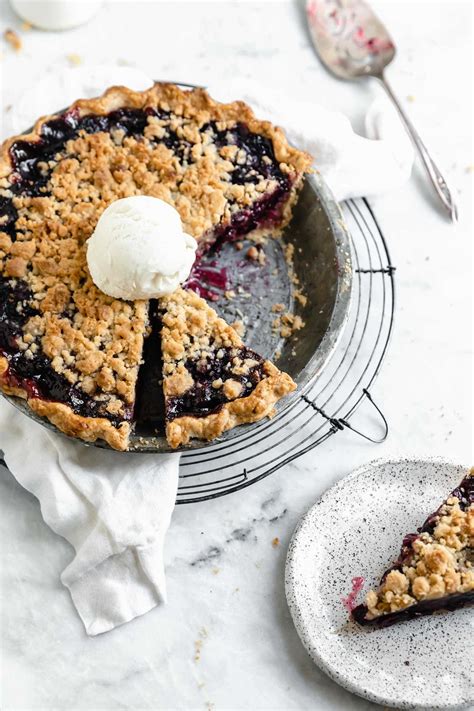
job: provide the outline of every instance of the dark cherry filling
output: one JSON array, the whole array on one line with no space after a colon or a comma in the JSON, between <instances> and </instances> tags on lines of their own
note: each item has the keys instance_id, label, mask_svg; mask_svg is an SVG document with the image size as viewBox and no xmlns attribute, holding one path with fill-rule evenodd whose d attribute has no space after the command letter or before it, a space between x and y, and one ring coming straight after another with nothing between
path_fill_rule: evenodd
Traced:
<instances>
[{"instance_id":1,"label":"dark cherry filling","mask_svg":"<svg viewBox=\"0 0 474 711\"><path fill-rule=\"evenodd\" d=\"M387 627L398 622L432 614L438 611L453 611L474 604L474 592L454 594L441 598L427 600L423 600L404 610L386 614L372 620L367 620L365 616L367 611L366 605L358 605L352 612L353 618L361 625L374 625L378 627Z\"/></svg>"},{"instance_id":2,"label":"dark cherry filling","mask_svg":"<svg viewBox=\"0 0 474 711\"><path fill-rule=\"evenodd\" d=\"M17 346L16 339L22 332L22 327L30 317L37 312L28 305L32 295L27 285L22 280L8 280L0 275L0 351L6 354L13 353L18 350Z\"/></svg>"},{"instance_id":3,"label":"dark cherry filling","mask_svg":"<svg viewBox=\"0 0 474 711\"><path fill-rule=\"evenodd\" d=\"M244 163L238 163L232 173L231 179L234 184L258 183L262 176L266 178L275 179L279 182L286 183L287 177L281 170L275 157L272 143L268 138L250 131L246 124L238 123L234 127L223 130L218 130L215 122L211 122L201 129L212 134L215 143L219 148L229 145L235 145L244 150L246 157Z\"/></svg>"},{"instance_id":4,"label":"dark cherry filling","mask_svg":"<svg viewBox=\"0 0 474 711\"><path fill-rule=\"evenodd\" d=\"M474 590L473 592L454 594L441 598L420 601L407 609L385 614L373 620L367 620L365 616L368 610L365 604L361 604L353 610L352 615L357 622L362 625L376 625L380 627L385 627L404 619L411 619L419 616L431 614L439 610L453 610L474 604ZM409 565L413 554L412 544L422 533L427 532L432 534L436 526L443 503L435 512L430 515L416 533L408 534L404 538L400 554L395 563L383 575L379 584L382 585L391 570L402 570L404 565ZM452 492L448 498L455 497L459 499L461 509L465 510L474 503L474 477L466 477L456 489Z\"/></svg>"},{"instance_id":5,"label":"dark cherry filling","mask_svg":"<svg viewBox=\"0 0 474 711\"><path fill-rule=\"evenodd\" d=\"M258 227L265 227L280 222L282 210L292 186L292 182L289 176L281 171L273 150L272 142L262 135L251 133L246 125L241 123L230 129L219 131L214 121L205 126L200 130L210 132L217 147L236 145L245 152L245 164L237 163L231 174L231 180L234 184L257 183L263 178L275 180L278 184L273 191L263 195L250 206L238 211L232 216L230 224L218 225L209 236L209 241L204 237L200 244L200 252L206 251L210 244L215 249L225 242L237 240Z\"/></svg>"},{"instance_id":6,"label":"dark cherry filling","mask_svg":"<svg viewBox=\"0 0 474 711\"><path fill-rule=\"evenodd\" d=\"M213 287L224 291L228 285L228 279L227 268L223 267L218 267L217 262L214 260L207 264L202 262L198 255L189 276L184 285L186 287L209 301L217 301L219 298L219 294L213 290Z\"/></svg>"},{"instance_id":7,"label":"dark cherry filling","mask_svg":"<svg viewBox=\"0 0 474 711\"><path fill-rule=\"evenodd\" d=\"M236 240L257 227L268 226L280 220L282 209L292 185L290 177L282 172L275 157L271 141L263 136L251 132L243 122L226 131L219 131L214 121L200 129L211 133L217 146L236 145L245 152L245 161L236 165L230 177L234 184L257 183L263 178L273 179L278 183L273 192L263 195L250 206L235 213L229 224L217 226L202 243L198 259L187 284L201 295L211 298L213 293L207 286L225 288L226 276L222 270L199 266L199 257L211 248L217 249L223 242ZM172 118L170 113L153 107L142 109L121 108L106 115L89 115L81 117L76 110L69 110L43 124L40 138L33 142L18 139L9 149L12 163L11 191L14 196L44 196L48 194L48 183L52 170L47 163L64 152L68 141L77 137L80 131L90 134L120 129L128 136L143 136L149 116L157 116L165 121ZM102 416L115 423L124 419L109 415L105 409L107 403L97 401L69 383L65 377L55 371L40 351L30 359L18 347L16 340L26 322L35 312L28 304L32 297L25 283L20 280L6 280L0 276L0 351L9 361L8 379L11 385L21 386L33 397L67 403L79 415L92 417ZM231 377L244 385L242 396L251 392L261 378L263 360L250 350L242 350L242 357L251 357L259 362L247 376L234 376L229 373L231 364L229 354L222 359L209 358L204 368L191 361L185 365L196 380L196 385L182 397L172 399L168 408L168 420L188 413L204 416L219 409L226 400L222 392L211 387L214 379ZM5 232L14 240L16 235L15 226L18 214L11 197L0 196L0 230ZM165 135L159 139L182 160L192 161L190 144L165 125ZM133 418L130 409L126 414L127 419Z\"/></svg>"},{"instance_id":8,"label":"dark cherry filling","mask_svg":"<svg viewBox=\"0 0 474 711\"><path fill-rule=\"evenodd\" d=\"M0 195L0 231L7 233L15 242L16 234L15 225L18 215L16 208L15 208L11 199Z\"/></svg>"},{"instance_id":9,"label":"dark cherry filling","mask_svg":"<svg viewBox=\"0 0 474 711\"><path fill-rule=\"evenodd\" d=\"M231 379L242 383L242 390L239 397L244 397L250 394L263 377L263 358L248 348L239 349L238 356L242 360L250 358L258 363L244 375L235 375L231 372L233 355L230 348L224 348L224 356L219 359L215 353L204 361L188 360L184 365L193 378L195 385L181 396L170 398L167 403L166 414L168 422L180 416L190 415L196 417L204 417L219 411L228 400L224 395L222 387L218 389L212 387L212 383L218 379L226 380Z\"/></svg>"},{"instance_id":10,"label":"dark cherry filling","mask_svg":"<svg viewBox=\"0 0 474 711\"><path fill-rule=\"evenodd\" d=\"M8 361L7 381L10 386L23 388L30 397L60 402L70 405L76 413L85 417L104 417L117 424L124 419L109 414L105 409L107 403L95 400L73 385L62 375L56 372L52 367L49 360L39 351L31 358L18 348L17 338L21 333L24 325L37 311L28 305L32 295L25 282L18 280L7 280L0 275L0 352ZM131 412L126 412L125 419L131 419Z\"/></svg>"}]
</instances>

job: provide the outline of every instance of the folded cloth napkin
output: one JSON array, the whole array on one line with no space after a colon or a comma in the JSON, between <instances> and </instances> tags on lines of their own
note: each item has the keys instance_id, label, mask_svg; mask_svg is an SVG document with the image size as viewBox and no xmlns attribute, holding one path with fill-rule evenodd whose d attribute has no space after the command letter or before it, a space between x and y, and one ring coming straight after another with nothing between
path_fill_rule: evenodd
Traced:
<instances>
[{"instance_id":1,"label":"folded cloth napkin","mask_svg":"<svg viewBox=\"0 0 474 711\"><path fill-rule=\"evenodd\" d=\"M76 551L74 559L61 575L62 582L69 588L73 601L89 636L105 632L148 611L166 599L163 553L164 540L176 499L179 462L179 454L156 455L120 453L83 446L54 433L27 418L6 401L0 398L0 447L4 453L5 462L20 484L38 498L44 520L57 533L69 541Z\"/></svg>"},{"instance_id":2,"label":"folded cloth napkin","mask_svg":"<svg viewBox=\"0 0 474 711\"><path fill-rule=\"evenodd\" d=\"M77 554L60 577L67 587L88 634L93 635L105 632L146 612L166 599L163 557L164 540L175 501L178 478L179 454L153 455L119 453L83 446L50 431L31 421L5 401L0 398L0 447L10 470L19 482L39 499L44 520L53 530L71 543ZM221 100L243 99L251 105L257 114L284 126L291 142L317 156L316 164L338 199L381 192L402 184L410 176L413 154L409 142L391 107L377 100L367 114L367 132L378 141L356 136L346 117L306 101L281 100L277 92L252 86L247 82L210 86L210 94ZM29 127L39 115L51 113L73 101L77 96L88 97L98 95L109 85L123 83L139 91L153 83L146 74L130 68L101 66L77 68L46 74L14 103L6 133L17 133Z\"/></svg>"}]
</instances>

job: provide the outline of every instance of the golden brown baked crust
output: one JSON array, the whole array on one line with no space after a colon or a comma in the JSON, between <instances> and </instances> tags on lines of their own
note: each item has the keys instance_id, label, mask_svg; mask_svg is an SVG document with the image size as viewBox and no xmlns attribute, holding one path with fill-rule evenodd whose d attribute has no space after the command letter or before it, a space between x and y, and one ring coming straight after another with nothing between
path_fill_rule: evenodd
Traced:
<instances>
[{"instance_id":1,"label":"golden brown baked crust","mask_svg":"<svg viewBox=\"0 0 474 711\"><path fill-rule=\"evenodd\" d=\"M25 399L32 411L41 416L46 418L64 433L70 436L77 437L87 442L94 442L98 439L102 439L113 448L122 451L127 449L130 430L129 422L123 422L117 427L113 426L111 422L104 418L92 418L79 416L68 406L64 404L30 397L24 388L10 384L8 377L8 360L0 355L0 388L4 393Z\"/></svg>"},{"instance_id":2,"label":"golden brown baked crust","mask_svg":"<svg viewBox=\"0 0 474 711\"><path fill-rule=\"evenodd\" d=\"M117 428L105 418L99 418L83 417L77 414L67 405L60 403L30 398L27 403L35 413L46 418L65 434L82 439L87 442L94 442L98 439L103 439L113 448L119 450L127 450L128 440L130 432L130 426L129 422L122 422Z\"/></svg>"},{"instance_id":3,"label":"golden brown baked crust","mask_svg":"<svg viewBox=\"0 0 474 711\"><path fill-rule=\"evenodd\" d=\"M12 190L18 177L14 174L10 150L18 141L34 144L41 140L42 130L54 116L40 118L29 134L10 138L0 147L0 198L10 200L17 214L15 239L0 227L0 277L12 284L22 283L32 295L22 305L30 314L17 337L18 347L28 359L44 355L54 372L85 397L100 403L99 412L90 418L64 404L32 396L4 373L0 385L4 392L24 397L35 411L48 418L63 431L89 441L103 437L113 448L126 449L138 372L148 320L148 303L113 300L95 288L86 265L86 242L103 210L116 199L138 194L157 196L173 204L180 213L185 229L199 240L211 240L214 227L230 223L234 215L278 186L273 176L242 184L235 183L228 177L240 159L237 145L214 146L208 135L197 130L212 121L222 131L243 122L250 131L270 139L281 172L290 177L290 188L284 200L278 230L287 223L305 174L310 168L312 157L288 145L282 130L265 121L259 121L242 101L219 105L202 89L184 91L172 84L156 84L146 92L135 92L123 87L112 87L99 98L76 101L66 113L75 117L106 115L118 109L155 107L172 114L171 131L189 147L192 160L179 161L171 148L160 141L166 121L158 115L149 115L143 136L128 135L121 129L88 133L83 130L67 140L63 148L38 165L48 187L32 195ZM229 415L228 423L239 417Z\"/></svg>"},{"instance_id":4,"label":"golden brown baked crust","mask_svg":"<svg viewBox=\"0 0 474 711\"><path fill-rule=\"evenodd\" d=\"M272 415L273 407L280 399L296 388L290 376L276 369L274 374L268 367L272 363L266 362L265 367L266 378L260 382L250 396L224 404L219 412L205 417L198 417L186 416L175 419L166 425L166 436L171 447L175 448L189 443L190 439L212 440L238 425L248 423L253 423Z\"/></svg>"},{"instance_id":5,"label":"golden brown baked crust","mask_svg":"<svg viewBox=\"0 0 474 711\"><path fill-rule=\"evenodd\" d=\"M221 121L227 123L243 122L248 125L250 131L264 135L272 141L277 159L301 173L307 172L311 168L312 158L309 154L289 145L283 130L268 121L258 120L251 109L245 102L237 101L225 104L214 101L204 89L183 90L175 84L163 83L155 83L150 89L138 93L123 86L110 87L101 97L93 99L79 99L71 105L69 111L76 111L82 116L90 114L104 115L119 108L128 107L139 109L157 105L170 108L186 117L195 117L203 124L211 120ZM8 138L2 145L0 151L0 177L6 177L11 171L9 151L12 144L18 140L35 141L40 135L43 124L57 115L50 115L38 119L30 133Z\"/></svg>"},{"instance_id":6,"label":"golden brown baked crust","mask_svg":"<svg viewBox=\"0 0 474 711\"><path fill-rule=\"evenodd\" d=\"M275 403L297 387L289 375L280 371L275 365L247 349L236 331L230 326L202 299L193 292L181 289L170 296L161 299L162 322L163 386L167 408L166 436L173 449L186 444L193 438L212 440L239 424L256 422L272 414ZM204 415L199 405L199 389L190 400L190 407L196 411L180 414L182 398L187 398L193 389L201 387L200 372L215 393L217 404L212 412Z\"/></svg>"}]
</instances>

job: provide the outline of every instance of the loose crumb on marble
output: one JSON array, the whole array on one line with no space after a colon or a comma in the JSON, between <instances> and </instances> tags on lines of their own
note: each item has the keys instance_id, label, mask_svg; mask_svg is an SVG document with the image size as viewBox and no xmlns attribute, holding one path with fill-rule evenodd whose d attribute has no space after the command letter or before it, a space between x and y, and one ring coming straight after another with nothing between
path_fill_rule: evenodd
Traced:
<instances>
[{"instance_id":1,"label":"loose crumb on marble","mask_svg":"<svg viewBox=\"0 0 474 711\"><path fill-rule=\"evenodd\" d=\"M33 24L29 22L25 21L21 23L21 30L24 32L28 32L32 30L33 26Z\"/></svg>"},{"instance_id":2,"label":"loose crumb on marble","mask_svg":"<svg viewBox=\"0 0 474 711\"><path fill-rule=\"evenodd\" d=\"M4 31L4 38L9 45L17 52L21 50L22 46L22 40L14 30L9 28Z\"/></svg>"},{"instance_id":3,"label":"loose crumb on marble","mask_svg":"<svg viewBox=\"0 0 474 711\"><path fill-rule=\"evenodd\" d=\"M280 544L280 539L277 537L275 537L272 541L272 546L273 548L277 548Z\"/></svg>"},{"instance_id":4,"label":"loose crumb on marble","mask_svg":"<svg viewBox=\"0 0 474 711\"><path fill-rule=\"evenodd\" d=\"M195 652L194 657L195 663L200 661L203 642L208 637L208 633L206 628L203 626L199 632L199 637L194 643Z\"/></svg>"},{"instance_id":5,"label":"loose crumb on marble","mask_svg":"<svg viewBox=\"0 0 474 711\"><path fill-rule=\"evenodd\" d=\"M69 62L72 66L77 66L81 64L82 64L82 60L81 56L76 53L71 53L67 55L67 58Z\"/></svg>"},{"instance_id":6,"label":"loose crumb on marble","mask_svg":"<svg viewBox=\"0 0 474 711\"><path fill-rule=\"evenodd\" d=\"M199 662L201 657L202 642L203 641L199 639L194 642L195 651L194 658L194 662Z\"/></svg>"}]
</instances>

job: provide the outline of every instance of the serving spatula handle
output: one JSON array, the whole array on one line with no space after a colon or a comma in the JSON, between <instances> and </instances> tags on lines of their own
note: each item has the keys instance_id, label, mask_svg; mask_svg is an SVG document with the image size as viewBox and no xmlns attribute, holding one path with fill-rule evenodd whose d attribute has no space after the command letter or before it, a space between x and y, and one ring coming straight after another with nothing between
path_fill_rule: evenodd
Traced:
<instances>
[{"instance_id":1,"label":"serving spatula handle","mask_svg":"<svg viewBox=\"0 0 474 711\"><path fill-rule=\"evenodd\" d=\"M440 200L454 223L458 221L458 210L451 192L443 175L431 157L428 150L414 126L406 114L390 85L383 74L377 77L384 87L388 95L392 100L409 135L421 159L430 178L432 184Z\"/></svg>"}]
</instances>

